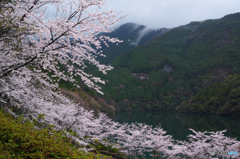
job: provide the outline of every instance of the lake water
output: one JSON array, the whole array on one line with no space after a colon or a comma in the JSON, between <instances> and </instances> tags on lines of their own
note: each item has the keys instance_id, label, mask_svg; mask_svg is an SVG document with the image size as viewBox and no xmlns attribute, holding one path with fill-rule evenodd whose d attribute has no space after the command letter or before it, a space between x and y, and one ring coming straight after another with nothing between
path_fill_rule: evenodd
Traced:
<instances>
[{"instance_id":1,"label":"lake water","mask_svg":"<svg viewBox=\"0 0 240 159\"><path fill-rule=\"evenodd\" d=\"M188 134L189 136L190 133L189 128L191 128L195 130L196 131L219 131L227 129L227 131L225 135L228 136L236 138L240 141L240 117L222 116L215 115L195 114L191 114L179 113L166 111L163 111L159 112L132 112L118 113L115 120L121 123L125 122L126 123L137 122L144 123L150 125L157 126L161 126L166 132L167 130L167 134L172 135L174 139L181 140L185 140Z\"/></svg>"}]
</instances>

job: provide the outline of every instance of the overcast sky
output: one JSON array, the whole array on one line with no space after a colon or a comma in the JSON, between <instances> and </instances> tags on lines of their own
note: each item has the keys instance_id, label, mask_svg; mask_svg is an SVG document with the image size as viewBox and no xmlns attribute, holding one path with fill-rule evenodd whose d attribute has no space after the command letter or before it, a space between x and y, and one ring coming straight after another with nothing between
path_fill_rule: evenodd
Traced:
<instances>
[{"instance_id":1,"label":"overcast sky","mask_svg":"<svg viewBox=\"0 0 240 159\"><path fill-rule=\"evenodd\" d=\"M200 21L208 19L215 19L223 17L225 15L233 13L240 12L240 0L106 0L106 7L114 9L118 11L122 11L121 15L129 15L120 23L133 22L145 25L154 28L160 28L165 27L169 28L190 23L192 21Z\"/></svg>"}]
</instances>

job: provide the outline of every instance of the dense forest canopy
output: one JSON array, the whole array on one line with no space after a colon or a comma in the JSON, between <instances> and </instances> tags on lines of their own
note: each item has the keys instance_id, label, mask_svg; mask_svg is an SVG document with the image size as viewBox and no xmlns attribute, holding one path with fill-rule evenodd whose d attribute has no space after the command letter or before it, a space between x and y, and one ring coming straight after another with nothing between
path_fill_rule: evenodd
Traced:
<instances>
[{"instance_id":1,"label":"dense forest canopy","mask_svg":"<svg viewBox=\"0 0 240 159\"><path fill-rule=\"evenodd\" d=\"M193 22L189 24L174 28L166 32L162 35L145 44L132 49L121 52L118 56L111 60L110 64L115 68L105 78L109 82L102 86L107 99L115 101L121 110L149 110L174 109L184 101L197 94L202 89L215 83L223 82L229 75L239 74L240 66L239 30L240 24L240 13L224 16L222 19L208 20L201 22ZM108 54L115 51L110 48L103 50L103 54ZM218 111L221 115L223 112Z\"/></svg>"}]
</instances>

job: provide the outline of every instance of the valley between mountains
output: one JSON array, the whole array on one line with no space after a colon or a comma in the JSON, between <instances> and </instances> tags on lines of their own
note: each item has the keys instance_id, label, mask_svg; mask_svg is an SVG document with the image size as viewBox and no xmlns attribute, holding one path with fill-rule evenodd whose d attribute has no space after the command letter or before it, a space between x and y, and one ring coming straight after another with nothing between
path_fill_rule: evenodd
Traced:
<instances>
[{"instance_id":1,"label":"valley between mountains","mask_svg":"<svg viewBox=\"0 0 240 159\"><path fill-rule=\"evenodd\" d=\"M119 37L123 42L118 45L110 44L109 47L104 47L103 52L106 56L105 58L99 57L101 63L113 65L114 69L101 77L108 82L102 86L104 94L103 98L109 103L116 105L116 110L133 111L152 111L165 109L170 110L176 110L182 112L207 113L220 114L229 114L240 115L240 83L239 79L240 67L240 13L236 13L224 17L220 19L197 22L192 22L186 25L173 28L151 29L145 26L132 23L128 23L120 26L107 35L111 37ZM94 67L89 66L88 72L101 76Z\"/></svg>"}]
</instances>

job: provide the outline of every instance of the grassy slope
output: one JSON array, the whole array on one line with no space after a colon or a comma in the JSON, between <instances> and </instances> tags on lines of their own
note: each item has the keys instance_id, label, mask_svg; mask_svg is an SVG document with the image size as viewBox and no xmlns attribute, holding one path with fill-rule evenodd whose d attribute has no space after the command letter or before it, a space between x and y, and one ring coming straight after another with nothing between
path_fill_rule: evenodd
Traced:
<instances>
[{"instance_id":1,"label":"grassy slope","mask_svg":"<svg viewBox=\"0 0 240 159\"><path fill-rule=\"evenodd\" d=\"M24 121L22 118L14 119L9 115L0 110L0 158L94 158L94 155L89 153L89 154L79 150L70 141L70 139L65 136L61 133L59 133L49 128L39 130L35 128L35 126L29 121Z\"/></svg>"},{"instance_id":2,"label":"grassy slope","mask_svg":"<svg viewBox=\"0 0 240 159\"><path fill-rule=\"evenodd\" d=\"M58 131L54 130L54 126L48 125L40 120L45 116L39 115L39 119L32 122L21 117L13 118L12 116L0 109L0 158L23 158L34 159L38 158L41 159L50 158L87 159L93 159L115 158L124 159L125 157L120 151L119 149L115 148L110 144L103 144L97 140L92 141L88 148L93 148L92 152L86 152L78 149L81 148L85 148L80 145L72 140L71 137L67 137L66 133L62 131ZM74 136L75 136L75 132L69 130L68 132Z\"/></svg>"}]
</instances>

